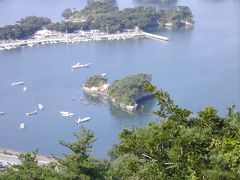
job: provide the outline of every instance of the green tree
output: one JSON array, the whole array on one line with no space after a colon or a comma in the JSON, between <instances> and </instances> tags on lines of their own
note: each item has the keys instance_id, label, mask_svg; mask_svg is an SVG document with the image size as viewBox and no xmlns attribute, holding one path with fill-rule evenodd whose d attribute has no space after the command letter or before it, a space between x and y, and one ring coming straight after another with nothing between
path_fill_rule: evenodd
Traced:
<instances>
[{"instance_id":1,"label":"green tree","mask_svg":"<svg viewBox=\"0 0 240 180\"><path fill-rule=\"evenodd\" d=\"M189 110L178 107L170 97L169 94L161 90L157 90L153 85L147 84L145 88L156 95L156 98L159 108L155 113L164 122L160 123L156 122L152 122L143 128L125 129L119 134L120 142L114 149L114 153L117 158L112 162L109 171L109 176L118 179L240 179L240 129L239 131L240 117L239 112L234 112L233 108L229 109L228 117L219 117L216 110L212 107L208 107L199 112L197 116L193 116Z\"/></svg>"},{"instance_id":2,"label":"green tree","mask_svg":"<svg viewBox=\"0 0 240 180\"><path fill-rule=\"evenodd\" d=\"M74 133L74 137L76 138L76 141L72 143L67 143L63 141L59 141L61 142L59 143L68 148L71 152L70 154L64 154L64 158L62 159L58 159L59 167L61 176L65 179L73 179L71 180L80 179L104 179L105 165L105 163L90 156L90 153L92 148L92 144L95 140L93 132L89 130L82 128L79 133Z\"/></svg>"},{"instance_id":3,"label":"green tree","mask_svg":"<svg viewBox=\"0 0 240 180\"><path fill-rule=\"evenodd\" d=\"M68 8L64 10L61 15L63 18L67 19L71 17L73 13L71 9L69 8Z\"/></svg>"},{"instance_id":4,"label":"green tree","mask_svg":"<svg viewBox=\"0 0 240 180\"><path fill-rule=\"evenodd\" d=\"M20 161L21 159L21 164L15 165L10 166L0 177L1 180L36 180L34 179L39 180L56 179L58 179L61 177L57 175L59 174L55 171L56 164L55 163L51 163L47 165L38 165L38 162L36 158L37 154L37 151L35 151L31 154L32 153L20 154L19 157Z\"/></svg>"}]
</instances>

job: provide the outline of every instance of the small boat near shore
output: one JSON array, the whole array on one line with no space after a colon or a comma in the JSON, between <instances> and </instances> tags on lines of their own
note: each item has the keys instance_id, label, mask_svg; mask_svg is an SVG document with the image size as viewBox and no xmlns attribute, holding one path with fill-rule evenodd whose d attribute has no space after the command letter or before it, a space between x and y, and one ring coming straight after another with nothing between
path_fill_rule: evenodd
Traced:
<instances>
[{"instance_id":1,"label":"small boat near shore","mask_svg":"<svg viewBox=\"0 0 240 180\"><path fill-rule=\"evenodd\" d=\"M22 81L18 82L14 82L10 85L12 86L23 85L25 83Z\"/></svg>"},{"instance_id":2,"label":"small boat near shore","mask_svg":"<svg viewBox=\"0 0 240 180\"><path fill-rule=\"evenodd\" d=\"M59 112L62 117L70 117L74 116L74 113L62 111Z\"/></svg>"},{"instance_id":3,"label":"small boat near shore","mask_svg":"<svg viewBox=\"0 0 240 180\"><path fill-rule=\"evenodd\" d=\"M76 120L77 124L79 124L90 120L90 117L81 118L79 117L77 121Z\"/></svg>"},{"instance_id":4,"label":"small boat near shore","mask_svg":"<svg viewBox=\"0 0 240 180\"><path fill-rule=\"evenodd\" d=\"M88 67L93 63L82 64L78 62L78 63L71 66L72 69L76 69Z\"/></svg>"},{"instance_id":5,"label":"small boat near shore","mask_svg":"<svg viewBox=\"0 0 240 180\"><path fill-rule=\"evenodd\" d=\"M37 114L37 111L32 111L34 112L25 113L26 116L34 115Z\"/></svg>"}]
</instances>

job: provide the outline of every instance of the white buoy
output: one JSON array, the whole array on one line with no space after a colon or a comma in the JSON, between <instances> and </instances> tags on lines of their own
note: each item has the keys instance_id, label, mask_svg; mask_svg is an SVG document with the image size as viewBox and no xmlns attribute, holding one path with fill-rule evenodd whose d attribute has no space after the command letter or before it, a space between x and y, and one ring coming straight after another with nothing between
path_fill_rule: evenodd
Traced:
<instances>
[{"instance_id":1,"label":"white buoy","mask_svg":"<svg viewBox=\"0 0 240 180\"><path fill-rule=\"evenodd\" d=\"M20 125L20 130L21 130L25 129L25 125L26 124L22 123Z\"/></svg>"},{"instance_id":2,"label":"white buoy","mask_svg":"<svg viewBox=\"0 0 240 180\"><path fill-rule=\"evenodd\" d=\"M27 87L23 87L23 92L26 92L27 91Z\"/></svg>"},{"instance_id":3,"label":"white buoy","mask_svg":"<svg viewBox=\"0 0 240 180\"><path fill-rule=\"evenodd\" d=\"M106 73L102 73L101 77L102 75L102 78L104 78L106 77Z\"/></svg>"},{"instance_id":4,"label":"white buoy","mask_svg":"<svg viewBox=\"0 0 240 180\"><path fill-rule=\"evenodd\" d=\"M45 109L44 108L44 106L42 104L38 104L38 108L41 110Z\"/></svg>"}]
</instances>

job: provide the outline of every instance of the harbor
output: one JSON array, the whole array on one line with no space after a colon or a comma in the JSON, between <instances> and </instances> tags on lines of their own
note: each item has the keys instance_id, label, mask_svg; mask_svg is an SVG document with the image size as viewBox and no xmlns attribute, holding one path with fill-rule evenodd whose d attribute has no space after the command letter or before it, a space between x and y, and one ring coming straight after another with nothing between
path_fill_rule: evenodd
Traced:
<instances>
[{"instance_id":1,"label":"harbor","mask_svg":"<svg viewBox=\"0 0 240 180\"><path fill-rule=\"evenodd\" d=\"M147 38L164 41L168 41L170 39L167 37L165 37L141 31L136 31L119 33L115 34L108 34L100 32L97 30L92 30L88 32L80 31L77 33L64 33L54 32L47 30L40 30L42 31L36 33L31 39L21 40L16 40L0 41L0 50L9 50L14 49L25 46L31 47L35 45L44 45L48 44L65 43L90 42L88 41L106 41L119 40L123 40L137 38Z\"/></svg>"}]
</instances>

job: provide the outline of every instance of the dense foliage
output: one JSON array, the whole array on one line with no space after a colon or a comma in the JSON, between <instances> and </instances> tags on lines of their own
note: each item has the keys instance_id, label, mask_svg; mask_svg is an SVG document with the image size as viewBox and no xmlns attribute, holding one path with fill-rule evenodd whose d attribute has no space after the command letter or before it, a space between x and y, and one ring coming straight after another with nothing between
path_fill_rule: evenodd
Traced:
<instances>
[{"instance_id":1,"label":"dense foliage","mask_svg":"<svg viewBox=\"0 0 240 180\"><path fill-rule=\"evenodd\" d=\"M24 154L20 155L19 159L23 162L19 165L14 165L8 168L6 172L0 174L0 180L42 180L53 179L57 180L60 179L75 180L79 179L90 180L106 179L104 178L106 171L107 164L103 161L97 159L90 156L90 153L92 148L92 144L95 140L93 132L85 129L81 128L79 133L74 133L74 137L76 138L76 142L71 143L67 143L63 141L59 142L70 150L70 154L64 154L64 158L56 158L56 162L53 162L47 165L38 165L36 158L36 152Z\"/></svg>"},{"instance_id":2,"label":"dense foliage","mask_svg":"<svg viewBox=\"0 0 240 180\"><path fill-rule=\"evenodd\" d=\"M117 80L113 82L109 89L109 93L110 99L114 99L117 103L119 103L127 105L133 105L136 103L136 99L143 95L144 95L147 93L144 89L144 84L151 81L151 75L143 74L136 74L134 75L128 76L120 80Z\"/></svg>"},{"instance_id":3,"label":"dense foliage","mask_svg":"<svg viewBox=\"0 0 240 180\"><path fill-rule=\"evenodd\" d=\"M126 129L119 134L120 144L115 145L111 153L111 158L108 162L96 159L89 155L92 148L92 144L95 140L92 132L83 128L78 134L74 134L76 141L72 143L60 142L70 150L70 153L50 164L45 166L38 166L35 158L36 154L31 155L27 154L19 156L23 164L10 167L7 171L0 175L0 179L18 179L22 180L29 179L68 179L72 180L79 179L113 179L117 180L124 179L141 179L145 180L166 179L209 179L213 180L226 179L240 179L240 112L234 112L234 106L228 108L228 113L226 117L220 117L215 109L211 107L207 107L201 111L194 117L189 110L180 107L173 102L168 93L158 90L149 83L144 87L150 92L156 94L156 100L160 108L154 112L164 122L153 122L142 128Z\"/></svg>"},{"instance_id":4,"label":"dense foliage","mask_svg":"<svg viewBox=\"0 0 240 180\"><path fill-rule=\"evenodd\" d=\"M109 4L114 5L116 5L117 1L115 0L87 0L87 2L88 6L89 6L97 2Z\"/></svg>"},{"instance_id":5,"label":"dense foliage","mask_svg":"<svg viewBox=\"0 0 240 180\"><path fill-rule=\"evenodd\" d=\"M5 40L12 39L19 39L26 38L34 34L36 31L41 29L51 23L50 19L43 17L29 16L25 18L20 20L17 24L13 25L8 25L4 27L0 28L0 40L2 40L7 39Z\"/></svg>"},{"instance_id":6,"label":"dense foliage","mask_svg":"<svg viewBox=\"0 0 240 180\"><path fill-rule=\"evenodd\" d=\"M217 179L240 179L240 173L240 112L234 113L233 108L229 108L228 114L225 118L217 116L217 112L213 107L208 107L198 113L196 117L191 116L191 112L187 109L183 109L174 104L167 93L155 89L152 85L148 85L147 89L156 94L156 99L161 108L154 113L162 118L166 118L164 122L160 124L156 122L151 123L144 128L128 130L124 130L120 135L120 142L115 148L115 152L117 157L111 164L110 173L116 179Z\"/></svg>"},{"instance_id":7,"label":"dense foliage","mask_svg":"<svg viewBox=\"0 0 240 180\"><path fill-rule=\"evenodd\" d=\"M144 30L153 29L165 26L165 23L172 23L174 28L185 26L185 20L193 24L193 17L191 12L189 8L184 6L179 6L169 9L159 10L154 7L146 7L127 8L123 10L119 10L118 7L108 3L95 2L88 6L82 10L73 12L71 18L72 22L64 23L58 23L52 26L52 29L59 30L63 32L67 30L72 32L78 29L88 30L93 29L99 29L105 32L114 33L118 31L123 31L127 29L132 29L136 26ZM68 28L69 26L74 27L71 29ZM79 22L75 22L76 20L80 20Z\"/></svg>"},{"instance_id":8,"label":"dense foliage","mask_svg":"<svg viewBox=\"0 0 240 180\"><path fill-rule=\"evenodd\" d=\"M107 83L107 79L102 77L101 75L94 75L90 77L85 81L84 86L89 88L94 87L98 87L103 85Z\"/></svg>"}]
</instances>

